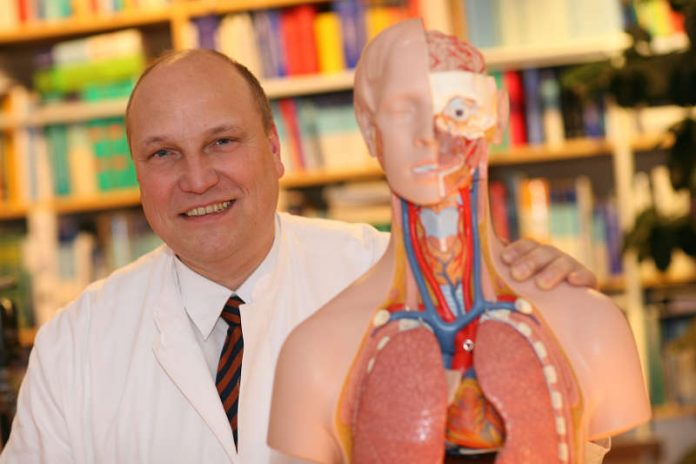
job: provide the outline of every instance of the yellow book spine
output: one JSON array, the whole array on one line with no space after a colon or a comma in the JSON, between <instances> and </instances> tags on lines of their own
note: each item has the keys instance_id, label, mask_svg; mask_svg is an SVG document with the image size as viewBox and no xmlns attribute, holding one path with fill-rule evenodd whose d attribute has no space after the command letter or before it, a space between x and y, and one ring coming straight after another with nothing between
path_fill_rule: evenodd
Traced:
<instances>
[{"instance_id":1,"label":"yellow book spine","mask_svg":"<svg viewBox=\"0 0 696 464\"><path fill-rule=\"evenodd\" d=\"M314 25L319 65L319 71L326 74L339 72L345 69L345 63L340 22L338 15L333 12L325 12L317 15L315 19Z\"/></svg>"}]
</instances>

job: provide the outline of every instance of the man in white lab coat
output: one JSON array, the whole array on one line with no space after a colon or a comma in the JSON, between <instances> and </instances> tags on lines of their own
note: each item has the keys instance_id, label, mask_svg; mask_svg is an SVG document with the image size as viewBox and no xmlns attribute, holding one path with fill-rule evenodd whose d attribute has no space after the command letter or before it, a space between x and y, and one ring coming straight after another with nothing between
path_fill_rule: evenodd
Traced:
<instances>
[{"instance_id":1,"label":"man in white lab coat","mask_svg":"<svg viewBox=\"0 0 696 464\"><path fill-rule=\"evenodd\" d=\"M284 338L295 327L378 260L388 238L368 226L307 219L276 213L279 179L283 174L278 137L267 101L256 79L245 69L215 52L198 50L167 55L146 71L132 94L127 113L128 137L138 176L144 213L165 245L90 287L39 331L21 391L12 433L0 463L246 463L289 462L266 446L266 434L275 363ZM219 314L232 293L244 300L240 308L244 346L238 413L238 440L236 444L215 385L216 369L228 327ZM564 280L575 285L595 285L594 275L571 258L550 247L523 240L508 246L503 255L519 279L535 276L540 286L551 287Z\"/></svg>"}]
</instances>

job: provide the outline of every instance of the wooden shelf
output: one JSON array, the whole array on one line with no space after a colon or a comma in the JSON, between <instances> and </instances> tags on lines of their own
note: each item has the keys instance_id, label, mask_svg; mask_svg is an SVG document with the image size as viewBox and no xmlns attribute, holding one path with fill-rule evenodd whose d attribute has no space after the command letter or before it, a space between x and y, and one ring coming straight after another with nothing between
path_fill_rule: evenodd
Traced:
<instances>
[{"instance_id":1,"label":"wooden shelf","mask_svg":"<svg viewBox=\"0 0 696 464\"><path fill-rule=\"evenodd\" d=\"M643 153L658 150L662 150L669 149L672 145L675 139L669 134L665 133L663 134L641 134L634 136L631 142L631 147L634 153Z\"/></svg>"},{"instance_id":2,"label":"wooden shelf","mask_svg":"<svg viewBox=\"0 0 696 464\"><path fill-rule=\"evenodd\" d=\"M9 203L0 202L0 220L20 219L26 216L28 209L26 205L21 205Z\"/></svg>"},{"instance_id":3,"label":"wooden shelf","mask_svg":"<svg viewBox=\"0 0 696 464\"><path fill-rule=\"evenodd\" d=\"M182 5L182 8L188 16L201 16L209 14L222 14L261 9L279 8L292 6L300 4L308 4L327 3L328 0L198 0Z\"/></svg>"},{"instance_id":4,"label":"wooden shelf","mask_svg":"<svg viewBox=\"0 0 696 464\"><path fill-rule=\"evenodd\" d=\"M556 66L601 61L618 55L630 45L630 37L626 34L620 33L602 37L595 37L584 39L577 39L568 42L535 44L499 47L482 49L487 67L491 69L501 70L510 69L519 69Z\"/></svg>"},{"instance_id":5,"label":"wooden shelf","mask_svg":"<svg viewBox=\"0 0 696 464\"><path fill-rule=\"evenodd\" d=\"M127 99L117 99L95 102L74 102L51 104L46 105L40 108L25 121L25 125L32 126L43 126L51 124L62 124L78 122L109 117L124 116L127 103Z\"/></svg>"},{"instance_id":6,"label":"wooden shelf","mask_svg":"<svg viewBox=\"0 0 696 464\"><path fill-rule=\"evenodd\" d=\"M674 277L672 276L668 277L657 275L642 279L642 287L648 289L659 289L686 285L696 283L696 275L682 275Z\"/></svg>"},{"instance_id":7,"label":"wooden shelf","mask_svg":"<svg viewBox=\"0 0 696 464\"><path fill-rule=\"evenodd\" d=\"M384 176L382 169L376 163L363 167L353 168L337 171L322 170L298 172L292 172L285 175L280 182L282 188L288 189L318 186L333 183L355 181L374 179L378 179Z\"/></svg>"},{"instance_id":8,"label":"wooden shelf","mask_svg":"<svg viewBox=\"0 0 696 464\"><path fill-rule=\"evenodd\" d=\"M59 214L65 214L86 212L131 207L136 206L140 204L140 195L138 189L117 191L85 197L71 197L56 199L53 200L53 209Z\"/></svg>"},{"instance_id":9,"label":"wooden shelf","mask_svg":"<svg viewBox=\"0 0 696 464\"><path fill-rule=\"evenodd\" d=\"M692 416L696 418L696 404L686 405L676 404L673 403L669 404L661 405L653 407L653 420L663 420L676 419L676 418Z\"/></svg>"},{"instance_id":10,"label":"wooden shelf","mask_svg":"<svg viewBox=\"0 0 696 464\"><path fill-rule=\"evenodd\" d=\"M602 156L610 156L612 149L611 144L604 139L600 139L580 138L582 139L570 139L558 145L530 145L510 148L500 152L492 153L489 159L489 164L493 166L536 163Z\"/></svg>"},{"instance_id":11,"label":"wooden shelf","mask_svg":"<svg viewBox=\"0 0 696 464\"><path fill-rule=\"evenodd\" d=\"M603 278L599 283L599 291L606 293L615 293L624 291L626 286L624 277L620 275L618 276L612 276Z\"/></svg>"},{"instance_id":12,"label":"wooden shelf","mask_svg":"<svg viewBox=\"0 0 696 464\"><path fill-rule=\"evenodd\" d=\"M261 83L269 98L270 99L330 92L351 90L353 86L354 72L351 70L333 74L327 74L300 76L296 76L285 78L277 78L262 80Z\"/></svg>"}]
</instances>

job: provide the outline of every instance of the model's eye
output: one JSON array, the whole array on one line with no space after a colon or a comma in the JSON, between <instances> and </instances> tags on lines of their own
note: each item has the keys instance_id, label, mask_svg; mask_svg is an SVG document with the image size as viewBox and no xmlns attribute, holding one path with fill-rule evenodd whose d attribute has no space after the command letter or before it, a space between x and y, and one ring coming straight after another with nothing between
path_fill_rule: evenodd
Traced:
<instances>
[{"instance_id":1,"label":"model's eye","mask_svg":"<svg viewBox=\"0 0 696 464\"><path fill-rule=\"evenodd\" d=\"M449 101L443 112L444 115L458 122L463 122L470 118L476 109L476 103L469 100L466 100L460 97L455 97Z\"/></svg>"},{"instance_id":2,"label":"model's eye","mask_svg":"<svg viewBox=\"0 0 696 464\"><path fill-rule=\"evenodd\" d=\"M221 138L217 140L216 139L216 144L222 146L227 145L232 143L234 141L230 138Z\"/></svg>"}]
</instances>

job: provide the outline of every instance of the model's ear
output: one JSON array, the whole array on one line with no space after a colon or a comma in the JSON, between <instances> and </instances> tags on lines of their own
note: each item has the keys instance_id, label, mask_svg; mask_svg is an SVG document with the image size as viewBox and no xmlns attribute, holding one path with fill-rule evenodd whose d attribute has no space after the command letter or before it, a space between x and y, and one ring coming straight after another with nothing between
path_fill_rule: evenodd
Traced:
<instances>
[{"instance_id":1,"label":"model's ear","mask_svg":"<svg viewBox=\"0 0 696 464\"><path fill-rule=\"evenodd\" d=\"M510 111L509 106L509 97L507 91L503 89L497 91L498 96L497 101L497 110L498 114L496 126L496 130L491 141L496 144L501 143L508 126L509 116Z\"/></svg>"},{"instance_id":2,"label":"model's ear","mask_svg":"<svg viewBox=\"0 0 696 464\"><path fill-rule=\"evenodd\" d=\"M356 119L360 128L364 140L367 146L370 156L375 157L378 153L377 134L377 130L371 112L362 105L356 103L355 110Z\"/></svg>"}]
</instances>

